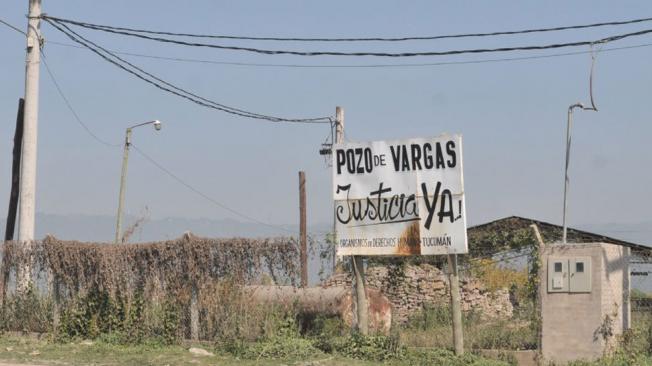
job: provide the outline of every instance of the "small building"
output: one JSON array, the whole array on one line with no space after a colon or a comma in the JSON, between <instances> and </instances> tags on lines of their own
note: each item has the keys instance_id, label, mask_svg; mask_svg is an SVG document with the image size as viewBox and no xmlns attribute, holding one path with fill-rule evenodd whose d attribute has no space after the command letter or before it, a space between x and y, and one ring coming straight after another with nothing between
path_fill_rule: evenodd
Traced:
<instances>
[{"instance_id":1,"label":"small building","mask_svg":"<svg viewBox=\"0 0 652 366\"><path fill-rule=\"evenodd\" d=\"M568 228L568 244L561 244L562 227L545 222L516 216L512 216L469 228L470 253L482 253L492 246L492 252L523 250L517 244L530 245L531 239L527 239L532 230L531 225L536 224L546 244L540 257L541 273L539 289L541 324L540 353L544 361L562 364L575 360L593 360L612 350L623 331L630 328L631 318L630 292L631 288L630 263L650 263L652 247L633 243L590 232ZM506 242L512 243L505 247Z\"/></svg>"},{"instance_id":2,"label":"small building","mask_svg":"<svg viewBox=\"0 0 652 366\"><path fill-rule=\"evenodd\" d=\"M541 258L542 274L540 279L541 309L541 354L544 360L562 364L579 359L594 360L611 350L616 344L617 338L625 329L629 329L631 316L629 301L630 286L629 267L629 248L617 244L599 243L557 244L546 245Z\"/></svg>"}]
</instances>

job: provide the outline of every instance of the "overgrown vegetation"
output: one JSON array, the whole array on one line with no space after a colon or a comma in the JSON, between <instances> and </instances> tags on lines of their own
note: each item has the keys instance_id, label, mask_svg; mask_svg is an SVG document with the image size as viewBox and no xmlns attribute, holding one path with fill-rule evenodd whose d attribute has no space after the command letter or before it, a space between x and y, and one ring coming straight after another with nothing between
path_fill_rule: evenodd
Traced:
<instances>
[{"instance_id":1,"label":"overgrown vegetation","mask_svg":"<svg viewBox=\"0 0 652 366\"><path fill-rule=\"evenodd\" d=\"M508 288L516 309L511 319L490 319L472 311L465 313L463 318L466 355L457 358L451 351L451 320L448 306L429 306L411 317L406 325L395 324L392 335L363 336L354 332L341 319L300 313L292 306L265 306L253 304L246 290L247 284L266 283L294 284L298 276L298 245L291 239L249 240L245 239L217 240L189 237L163 243L120 245L63 242L50 238L34 246L34 252L28 254L17 250L12 243L6 244L3 251L3 284L12 283L17 263L23 263L27 255L34 260L37 276L33 285L23 292L11 291L3 295L0 313L0 330L49 333L51 342L38 347L47 348L56 343L61 349L76 347L84 340L93 340L102 353L114 350L140 350L145 353L164 345L179 356L180 364L188 363L179 345L191 335L189 309L193 291L197 293L200 339L209 342L204 345L224 360L254 364L261 360L285 362L289 360L335 360L333 364L375 364L379 362L400 365L506 365L503 361L487 360L472 353L483 349L524 350L537 348L538 330L535 307L539 262L530 228L512 236L497 235L476 238L497 247L499 241L508 241L504 248L517 249L529 256L527 269L514 269L487 258L467 262L465 267L491 291ZM652 316L637 313L636 328L621 337L619 352L600 361L600 365L648 364L652 351ZM391 279L399 278L407 262L391 259Z\"/></svg>"},{"instance_id":2,"label":"overgrown vegetation","mask_svg":"<svg viewBox=\"0 0 652 366\"><path fill-rule=\"evenodd\" d=\"M180 310L173 300L167 298L163 303L146 305L143 295L139 293L130 301L121 296L111 297L107 293L95 290L71 301L62 312L60 322L54 334L56 340L62 342L74 339L95 339L101 337L109 343L124 344L139 344L147 341L162 344L175 344L180 337Z\"/></svg>"},{"instance_id":3,"label":"overgrown vegetation","mask_svg":"<svg viewBox=\"0 0 652 366\"><path fill-rule=\"evenodd\" d=\"M482 319L479 314L473 312L463 313L464 336L465 348L470 350L489 349L514 350L524 350L536 348L536 331L529 319L520 319L516 317L512 319ZM448 306L440 306L436 307L428 307L411 317L401 334L403 342L412 346L418 347L449 348L452 343L451 324L451 314Z\"/></svg>"},{"instance_id":4,"label":"overgrown vegetation","mask_svg":"<svg viewBox=\"0 0 652 366\"><path fill-rule=\"evenodd\" d=\"M60 241L51 237L31 245L31 252L11 242L3 244L1 284L3 289L14 283L18 267L29 260L36 275L32 286L24 291L13 290L3 291L0 324L1 330L40 332L52 332L58 339L95 338L108 335L115 342L139 343L146 339L168 344L190 336L190 322L189 309L193 292L197 293L196 305L199 313L200 339L213 340L240 338L250 341L271 330L267 329L274 321L274 312L252 306L242 286L263 281L293 285L298 277L298 245L293 238L261 239L202 239L190 235L178 240L155 243L122 245L86 243Z\"/></svg>"},{"instance_id":5,"label":"overgrown vegetation","mask_svg":"<svg viewBox=\"0 0 652 366\"><path fill-rule=\"evenodd\" d=\"M6 298L0 312L0 330L12 330L24 332L47 332L51 329L52 315L52 301L39 295L32 285L25 292L19 295Z\"/></svg>"}]
</instances>

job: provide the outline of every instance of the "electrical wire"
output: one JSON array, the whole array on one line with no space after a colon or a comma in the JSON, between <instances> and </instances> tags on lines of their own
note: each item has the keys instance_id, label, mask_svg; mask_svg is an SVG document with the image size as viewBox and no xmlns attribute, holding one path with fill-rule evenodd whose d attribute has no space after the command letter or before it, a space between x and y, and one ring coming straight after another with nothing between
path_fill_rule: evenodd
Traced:
<instances>
[{"instance_id":1,"label":"electrical wire","mask_svg":"<svg viewBox=\"0 0 652 366\"><path fill-rule=\"evenodd\" d=\"M628 38L652 33L652 29L646 29L638 31L610 36L595 40L539 45L508 47L467 49L439 51L413 52L401 52L397 53L385 52L365 52L307 51L275 50L249 47L233 46L183 41L160 37L156 37L125 31L98 27L82 23L54 18L47 16L43 16L44 20L51 24L57 24L61 25L66 23L89 29L135 37L148 40L179 45L237 51L241 51L269 55L319 56L356 56L395 57L440 56L504 52L519 51L527 51L553 49L572 47L587 46L612 42Z\"/></svg>"},{"instance_id":2,"label":"electrical wire","mask_svg":"<svg viewBox=\"0 0 652 366\"><path fill-rule=\"evenodd\" d=\"M593 91L594 69L595 68L596 56L597 56L593 46L592 45L590 50L591 60L591 64L589 80L589 93L591 106L592 107L584 109L587 110L598 111L597 107L594 100Z\"/></svg>"},{"instance_id":3,"label":"electrical wire","mask_svg":"<svg viewBox=\"0 0 652 366\"><path fill-rule=\"evenodd\" d=\"M100 143L106 146L111 147L118 147L122 144L113 144L106 141L95 134L81 119L78 114L72 106L56 79L48 64L44 53L41 53L43 57L42 60L47 72L57 91L60 96L63 100L67 107L74 117L80 126L94 139Z\"/></svg>"},{"instance_id":4,"label":"electrical wire","mask_svg":"<svg viewBox=\"0 0 652 366\"><path fill-rule=\"evenodd\" d=\"M27 36L27 33L20 29L16 27L1 19L0 18L0 23L3 24L8 27L24 35L25 36Z\"/></svg>"},{"instance_id":5,"label":"electrical wire","mask_svg":"<svg viewBox=\"0 0 652 366\"><path fill-rule=\"evenodd\" d=\"M281 226L270 224L259 220L235 210L216 200L188 183L151 157L132 143L130 146L134 148L135 151L151 164L182 185L191 191L205 199L216 206L233 214L243 219L268 227L294 234L298 232L287 229Z\"/></svg>"},{"instance_id":6,"label":"electrical wire","mask_svg":"<svg viewBox=\"0 0 652 366\"><path fill-rule=\"evenodd\" d=\"M327 65L321 64L317 65L299 64L276 64L262 63L230 62L213 60L163 56L112 50L109 50L115 54L134 57L188 63L195 63L210 64L232 66L255 67L288 68L400 68L423 67L475 64L494 63L541 59L588 54L593 51L577 51L544 55L527 56L519 57L454 61L430 63L385 64L335 65ZM602 53L647 47L652 46L652 43L634 45L620 47L606 48L599 51ZM48 41L48 44L87 50L85 47L67 43L52 41Z\"/></svg>"},{"instance_id":7,"label":"electrical wire","mask_svg":"<svg viewBox=\"0 0 652 366\"><path fill-rule=\"evenodd\" d=\"M131 70L102 53L104 52L116 59L142 72L151 77L152 75L145 72L141 69L117 56L105 49L90 41L71 30L69 31L80 38L79 39L64 30L54 25L53 26L58 29L69 37L74 41L80 44L121 69L163 90L192 101L206 107L212 107L222 111L245 116L237 111L234 112L227 108L223 107L219 104L215 106L205 104L187 96L161 86L150 80L144 77L140 74L132 70ZM184 92L182 89L174 87L179 91ZM155 80L162 80L157 78L154 77ZM66 25L62 26L69 29ZM99 48L102 52L98 51Z\"/></svg>"},{"instance_id":8,"label":"electrical wire","mask_svg":"<svg viewBox=\"0 0 652 366\"><path fill-rule=\"evenodd\" d=\"M66 27L70 31L87 42L107 53L116 59L126 64L140 72L182 93L187 94L204 102L214 105L220 110L224 111L229 110L234 111L237 115L253 118L266 119L275 122L306 122L304 123L318 122L325 123L330 121L330 117L325 117L305 119L290 119L268 116L246 111L236 108L227 106L199 96L178 87L161 79L129 62L113 54L106 49L82 37L78 34Z\"/></svg>"},{"instance_id":9,"label":"electrical wire","mask_svg":"<svg viewBox=\"0 0 652 366\"><path fill-rule=\"evenodd\" d=\"M140 79L160 89L193 102L199 105L239 116L250 118L266 120L272 122L315 123L331 123L332 117L325 117L294 119L271 116L255 113L232 107L227 106L219 103L199 96L176 86L147 72L141 68L119 57L108 50L100 46L75 32L64 24L56 24L46 19L45 20L58 30L63 33L75 42L94 52L108 62Z\"/></svg>"},{"instance_id":10,"label":"electrical wire","mask_svg":"<svg viewBox=\"0 0 652 366\"><path fill-rule=\"evenodd\" d=\"M615 21L578 25L508 31L503 31L483 33L471 33L428 36L388 37L346 38L315 38L293 37L261 37L249 36L215 35L183 33L179 33L164 31L157 31L102 25L43 15L44 17L84 27L93 28L101 28L109 30L123 31L148 34L184 37L239 40L270 41L322 42L369 42L374 41L389 42L423 40L432 40L458 38L485 37L494 36L523 34L547 32L590 28L633 24L652 21L652 18L643 18L621 21Z\"/></svg>"},{"instance_id":11,"label":"electrical wire","mask_svg":"<svg viewBox=\"0 0 652 366\"><path fill-rule=\"evenodd\" d=\"M593 54L594 50L586 51L578 51L545 55L528 56L520 57L461 61L440 62L432 63L389 64L340 65L320 65L286 64L251 63L241 62L231 62L201 59L170 57L138 53L110 50L114 54L136 57L180 62L212 64L234 66L269 67L292 68L392 68L415 67L423 67L453 65L478 64L527 60L560 57L585 54L589 53ZM651 43L628 46L608 48L603 49L598 52L602 53L639 48L652 46ZM60 46L82 49L88 49L85 47L68 43L53 41L48 41L48 43ZM26 36L26 33L8 23L0 19L0 22L17 31Z\"/></svg>"}]
</instances>

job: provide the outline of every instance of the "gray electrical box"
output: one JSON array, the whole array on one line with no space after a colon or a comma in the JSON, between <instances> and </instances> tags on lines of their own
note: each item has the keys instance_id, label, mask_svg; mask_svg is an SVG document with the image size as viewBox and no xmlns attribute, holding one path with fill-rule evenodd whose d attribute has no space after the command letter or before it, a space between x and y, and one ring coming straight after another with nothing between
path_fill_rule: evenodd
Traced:
<instances>
[{"instance_id":1,"label":"gray electrical box","mask_svg":"<svg viewBox=\"0 0 652 366\"><path fill-rule=\"evenodd\" d=\"M591 257L548 257L548 292L552 293L557 292L586 293L591 292L592 281L591 270Z\"/></svg>"},{"instance_id":2,"label":"gray electrical box","mask_svg":"<svg viewBox=\"0 0 652 366\"><path fill-rule=\"evenodd\" d=\"M569 262L568 258L550 257L548 259L548 292L569 292L569 272L568 270Z\"/></svg>"},{"instance_id":3,"label":"gray electrical box","mask_svg":"<svg viewBox=\"0 0 652 366\"><path fill-rule=\"evenodd\" d=\"M569 260L570 270L569 292L591 292L592 281L591 274L591 257L574 257Z\"/></svg>"}]
</instances>

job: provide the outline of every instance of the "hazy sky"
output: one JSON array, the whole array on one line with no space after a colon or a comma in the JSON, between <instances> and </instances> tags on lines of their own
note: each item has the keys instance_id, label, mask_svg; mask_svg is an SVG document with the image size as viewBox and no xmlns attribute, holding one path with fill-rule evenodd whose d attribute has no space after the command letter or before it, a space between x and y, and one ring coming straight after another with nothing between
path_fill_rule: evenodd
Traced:
<instances>
[{"instance_id":1,"label":"hazy sky","mask_svg":"<svg viewBox=\"0 0 652 366\"><path fill-rule=\"evenodd\" d=\"M130 61L178 85L228 105L267 114L294 117L334 115L336 105L344 106L346 135L349 140L372 140L435 136L444 132L463 134L467 216L472 225L511 214L561 223L564 150L567 106L578 101L588 103L589 54L569 56L509 62L397 68L277 68L188 63L130 57ZM231 208L273 224L295 223L298 219L298 170L307 171L309 219L311 223L332 221L331 174L317 150L330 132L326 125L275 124L236 117L201 107L164 93L114 67L88 51L46 43L45 52L49 64L78 114L99 137L121 144L126 126L157 118L165 124L159 134L147 127L134 130L134 143L192 185ZM51 15L103 24L169 31L260 36L349 37L429 35L521 29L652 17L652 2L575 1L535 2L493 1L460 2L404 1L54 1L44 0L43 11ZM576 112L571 168L570 225L612 222L629 223L652 221L652 181L651 46L597 54L594 96L600 112ZM37 210L46 213L115 215L122 150L97 144L73 119L42 66L40 100ZM571 51L587 51L589 47L567 50L403 59L268 56L152 43L81 29L82 34L111 49L129 52L233 62L323 65L425 63L539 55ZM136 215L148 206L151 217L202 217L218 219L233 216L190 191L133 153L130 160L126 212ZM637 25L530 35L383 44L312 44L249 42L245 45L268 48L394 51L435 50L539 44L595 39L652 27L651 22ZM6 208L10 184L10 162L17 101L24 93L24 37L0 24L0 172L0 209ZM26 0L5 2L0 17L25 29ZM652 43L652 34L604 45L604 49ZM46 23L42 32L47 41L72 42Z\"/></svg>"}]
</instances>

